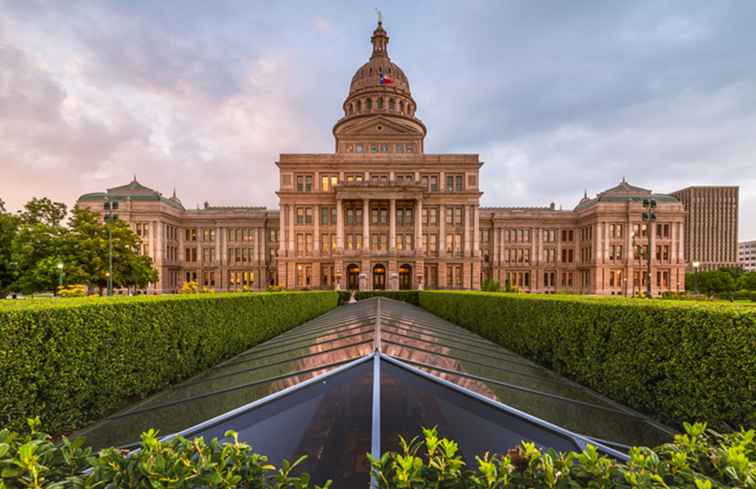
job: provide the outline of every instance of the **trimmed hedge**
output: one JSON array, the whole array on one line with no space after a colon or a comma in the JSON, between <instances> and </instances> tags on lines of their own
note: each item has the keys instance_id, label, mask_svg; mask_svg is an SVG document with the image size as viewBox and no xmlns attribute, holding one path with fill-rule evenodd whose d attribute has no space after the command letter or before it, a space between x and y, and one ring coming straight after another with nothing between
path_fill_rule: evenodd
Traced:
<instances>
[{"instance_id":1,"label":"trimmed hedge","mask_svg":"<svg viewBox=\"0 0 756 489\"><path fill-rule=\"evenodd\" d=\"M756 427L756 308L729 304L573 296L436 291L425 291L420 293L420 305L434 314L464 327L618 401L679 427L683 420L704 420L717 427L730 428L739 426Z\"/></svg>"},{"instance_id":2,"label":"trimmed hedge","mask_svg":"<svg viewBox=\"0 0 756 489\"><path fill-rule=\"evenodd\" d=\"M358 301L375 297L383 297L406 302L418 306L420 305L419 295L419 291L415 290L405 290L393 291L390 290L386 291L357 291L356 298Z\"/></svg>"},{"instance_id":3,"label":"trimmed hedge","mask_svg":"<svg viewBox=\"0 0 756 489\"><path fill-rule=\"evenodd\" d=\"M242 293L84 299L35 300L15 301L0 307L0 424L18 428L30 417L39 416L51 431L57 433L72 430L146 396L174 382L184 379L329 310L337 306L337 293L328 292Z\"/></svg>"},{"instance_id":4,"label":"trimmed hedge","mask_svg":"<svg viewBox=\"0 0 756 489\"><path fill-rule=\"evenodd\" d=\"M375 290L373 291L357 291L355 295L356 300L363 300L375 297L384 297L406 302L418 306L420 305L419 296L420 291L414 290ZM351 291L342 291L337 292L339 293L339 305L347 304L351 297Z\"/></svg>"}]
</instances>

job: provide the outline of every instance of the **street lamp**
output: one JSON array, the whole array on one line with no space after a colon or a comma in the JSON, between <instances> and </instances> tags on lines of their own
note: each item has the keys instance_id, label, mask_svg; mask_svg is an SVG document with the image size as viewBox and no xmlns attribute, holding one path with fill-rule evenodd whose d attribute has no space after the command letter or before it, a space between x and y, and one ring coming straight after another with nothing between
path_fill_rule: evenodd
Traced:
<instances>
[{"instance_id":1,"label":"street lamp","mask_svg":"<svg viewBox=\"0 0 756 489\"><path fill-rule=\"evenodd\" d=\"M694 289L697 296L698 294L698 285L697 280L698 270L700 266L700 262L695 260L692 264L692 265L694 269Z\"/></svg>"},{"instance_id":2,"label":"street lamp","mask_svg":"<svg viewBox=\"0 0 756 489\"><path fill-rule=\"evenodd\" d=\"M656 219L655 209L657 204L655 199L643 199L643 204L644 210L643 215L643 220L646 224L646 228L648 243L648 251L646 255L647 263L647 273L646 293L649 298L652 297L651 277L652 255L652 224Z\"/></svg>"},{"instance_id":3,"label":"street lamp","mask_svg":"<svg viewBox=\"0 0 756 489\"><path fill-rule=\"evenodd\" d=\"M59 274L59 278L58 283L59 287L58 288L59 292L62 289L63 285L64 264L62 262L58 262L56 266L58 270Z\"/></svg>"},{"instance_id":4,"label":"street lamp","mask_svg":"<svg viewBox=\"0 0 756 489\"><path fill-rule=\"evenodd\" d=\"M108 280L107 285L107 296L113 296L113 283L112 279L113 275L112 270L113 270L112 253L112 222L118 219L118 214L114 212L118 209L118 201L111 201L107 194L105 197L104 210L105 208L104 218L108 231L108 272L106 275Z\"/></svg>"}]
</instances>

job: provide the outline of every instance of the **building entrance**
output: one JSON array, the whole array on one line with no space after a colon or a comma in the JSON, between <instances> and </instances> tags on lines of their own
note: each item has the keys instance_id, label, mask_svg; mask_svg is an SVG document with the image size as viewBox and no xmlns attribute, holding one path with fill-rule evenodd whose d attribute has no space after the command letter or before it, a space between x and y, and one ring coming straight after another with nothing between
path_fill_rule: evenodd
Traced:
<instances>
[{"instance_id":1,"label":"building entrance","mask_svg":"<svg viewBox=\"0 0 756 489\"><path fill-rule=\"evenodd\" d=\"M402 290L408 290L412 288L412 266L408 264L402 264L399 269L399 288Z\"/></svg>"},{"instance_id":2,"label":"building entrance","mask_svg":"<svg viewBox=\"0 0 756 489\"><path fill-rule=\"evenodd\" d=\"M359 281L360 267L355 264L350 264L347 268L347 290L359 290Z\"/></svg>"},{"instance_id":3,"label":"building entrance","mask_svg":"<svg viewBox=\"0 0 756 489\"><path fill-rule=\"evenodd\" d=\"M386 272L385 266L381 264L378 264L373 267L373 290L385 290L385 286Z\"/></svg>"}]
</instances>

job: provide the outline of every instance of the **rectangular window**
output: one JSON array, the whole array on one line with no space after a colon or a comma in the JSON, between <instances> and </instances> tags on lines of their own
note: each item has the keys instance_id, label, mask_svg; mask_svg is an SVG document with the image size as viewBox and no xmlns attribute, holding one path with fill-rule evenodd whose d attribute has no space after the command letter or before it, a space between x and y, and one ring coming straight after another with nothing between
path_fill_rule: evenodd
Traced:
<instances>
[{"instance_id":1,"label":"rectangular window","mask_svg":"<svg viewBox=\"0 0 756 489\"><path fill-rule=\"evenodd\" d=\"M305 224L313 224L313 209L312 207L309 207L305 208Z\"/></svg>"},{"instance_id":2,"label":"rectangular window","mask_svg":"<svg viewBox=\"0 0 756 489\"><path fill-rule=\"evenodd\" d=\"M430 192L438 192L438 176L430 176Z\"/></svg>"},{"instance_id":3,"label":"rectangular window","mask_svg":"<svg viewBox=\"0 0 756 489\"><path fill-rule=\"evenodd\" d=\"M313 178L311 175L307 175L306 177L305 175L305 191L308 192L312 192L313 188Z\"/></svg>"},{"instance_id":4,"label":"rectangular window","mask_svg":"<svg viewBox=\"0 0 756 489\"><path fill-rule=\"evenodd\" d=\"M462 175L459 175L455 176L455 191L458 192L462 192L463 190L463 177Z\"/></svg>"},{"instance_id":5,"label":"rectangular window","mask_svg":"<svg viewBox=\"0 0 756 489\"><path fill-rule=\"evenodd\" d=\"M320 214L320 224L323 225L328 225L329 223L330 213L330 209L325 207L323 207L319 210L321 210Z\"/></svg>"},{"instance_id":6,"label":"rectangular window","mask_svg":"<svg viewBox=\"0 0 756 489\"><path fill-rule=\"evenodd\" d=\"M296 210L296 224L299 225L304 225L305 223L305 209L299 206Z\"/></svg>"}]
</instances>

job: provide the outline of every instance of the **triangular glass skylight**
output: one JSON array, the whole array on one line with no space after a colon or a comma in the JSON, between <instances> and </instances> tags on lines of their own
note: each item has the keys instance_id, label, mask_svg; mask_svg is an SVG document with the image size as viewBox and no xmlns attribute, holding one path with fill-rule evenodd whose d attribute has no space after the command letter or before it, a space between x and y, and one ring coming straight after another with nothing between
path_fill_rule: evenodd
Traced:
<instances>
[{"instance_id":1,"label":"triangular glass skylight","mask_svg":"<svg viewBox=\"0 0 756 489\"><path fill-rule=\"evenodd\" d=\"M621 451L629 445L655 445L670 439L671 431L633 411L561 377L470 332L409 304L381 298L341 307L220 364L197 377L170 388L148 400L108 418L83 433L94 446L132 446L144 430L155 427L163 433L179 433L185 436L221 437L232 428L259 453L267 454L274 464L306 453L310 458L303 468L318 482L333 478L335 487L359 487L370 480L366 454L398 449L398 435L410 438L418 434L421 427L437 426L441 435L459 441L467 463L474 462L474 455L487 451L502 453L526 439L557 451L578 450L590 442L612 456L623 458Z\"/></svg>"}]
</instances>

